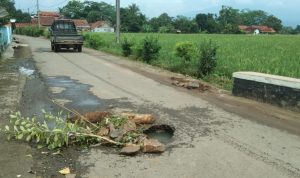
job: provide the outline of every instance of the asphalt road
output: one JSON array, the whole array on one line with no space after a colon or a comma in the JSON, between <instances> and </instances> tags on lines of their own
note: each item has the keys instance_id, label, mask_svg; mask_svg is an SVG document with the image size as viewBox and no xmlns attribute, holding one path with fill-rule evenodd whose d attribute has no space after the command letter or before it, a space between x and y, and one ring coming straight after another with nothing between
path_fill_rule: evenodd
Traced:
<instances>
[{"instance_id":1,"label":"asphalt road","mask_svg":"<svg viewBox=\"0 0 300 178\"><path fill-rule=\"evenodd\" d=\"M161 155L139 155L135 157L124 157L100 148L94 148L78 158L77 163L88 168L86 172L81 173L82 177L96 178L101 177L216 177L240 178L265 177L300 177L300 139L297 133L299 114L262 104L232 97L225 94L209 94L196 93L181 88L177 88L170 85L167 78L173 74L149 66L91 50L84 49L82 53L66 51L55 53L50 50L50 41L39 38L19 37L27 41L32 51L33 56L39 71L43 77L52 98L68 106L73 107L81 111L100 110L111 108L115 111L130 111L144 113L151 113L159 117L159 122L174 125L176 129L175 135L168 145L168 150ZM289 122L297 124L284 125ZM226 103L223 98L229 99Z\"/></svg>"}]
</instances>

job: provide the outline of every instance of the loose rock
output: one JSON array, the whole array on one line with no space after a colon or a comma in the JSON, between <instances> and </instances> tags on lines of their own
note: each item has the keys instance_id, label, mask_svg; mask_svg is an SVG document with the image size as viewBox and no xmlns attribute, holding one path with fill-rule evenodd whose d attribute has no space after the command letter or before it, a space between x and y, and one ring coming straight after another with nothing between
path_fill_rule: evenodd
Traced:
<instances>
[{"instance_id":1,"label":"loose rock","mask_svg":"<svg viewBox=\"0 0 300 178\"><path fill-rule=\"evenodd\" d=\"M123 129L123 134L126 134L127 132L134 131L137 129L135 122L134 122L130 120L129 120L124 124Z\"/></svg>"},{"instance_id":2,"label":"loose rock","mask_svg":"<svg viewBox=\"0 0 300 178\"><path fill-rule=\"evenodd\" d=\"M140 150L140 145L131 144L129 145L128 145L122 148L122 151L121 149L120 154L127 155L133 155L137 154Z\"/></svg>"},{"instance_id":3,"label":"loose rock","mask_svg":"<svg viewBox=\"0 0 300 178\"><path fill-rule=\"evenodd\" d=\"M102 136L107 136L109 133L109 129L105 127L103 127L98 131L97 135Z\"/></svg>"},{"instance_id":4,"label":"loose rock","mask_svg":"<svg viewBox=\"0 0 300 178\"><path fill-rule=\"evenodd\" d=\"M161 143L157 140L153 139L145 139L143 143L143 152L146 153L161 153L165 151L165 145Z\"/></svg>"},{"instance_id":5,"label":"loose rock","mask_svg":"<svg viewBox=\"0 0 300 178\"><path fill-rule=\"evenodd\" d=\"M140 114L126 113L122 113L122 116L126 117L130 120L132 120L136 124L140 125L138 124L153 124L155 122L155 118L152 115L148 114Z\"/></svg>"}]
</instances>

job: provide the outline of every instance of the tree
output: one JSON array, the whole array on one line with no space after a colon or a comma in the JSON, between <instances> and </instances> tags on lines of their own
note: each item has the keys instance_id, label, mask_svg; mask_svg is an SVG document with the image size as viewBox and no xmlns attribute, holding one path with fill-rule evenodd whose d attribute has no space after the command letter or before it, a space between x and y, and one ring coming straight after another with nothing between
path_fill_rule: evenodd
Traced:
<instances>
[{"instance_id":1,"label":"tree","mask_svg":"<svg viewBox=\"0 0 300 178\"><path fill-rule=\"evenodd\" d=\"M142 28L142 32L148 33L153 32L153 30L152 26L148 24L144 24Z\"/></svg>"},{"instance_id":2,"label":"tree","mask_svg":"<svg viewBox=\"0 0 300 178\"><path fill-rule=\"evenodd\" d=\"M89 23L93 23L99 20L102 20L102 16L101 15L98 11L93 11L95 10L91 11L90 11L87 16L86 19Z\"/></svg>"},{"instance_id":3,"label":"tree","mask_svg":"<svg viewBox=\"0 0 300 178\"><path fill-rule=\"evenodd\" d=\"M199 13L198 15L197 13L195 20L197 24L200 31L206 31L210 33L215 33L219 32L219 27L218 23L216 19L216 15L208 13L209 14L205 14Z\"/></svg>"},{"instance_id":4,"label":"tree","mask_svg":"<svg viewBox=\"0 0 300 178\"><path fill-rule=\"evenodd\" d=\"M160 31L161 33L161 29L164 29L165 33L169 33L170 32L174 29L173 22L173 17L171 17L166 13L161 14L160 16L152 18L149 22L149 23L152 27L155 32L159 32Z\"/></svg>"},{"instance_id":5,"label":"tree","mask_svg":"<svg viewBox=\"0 0 300 178\"><path fill-rule=\"evenodd\" d=\"M143 29L143 25L146 24L146 17L145 15L141 13L139 8L136 4L132 4L126 8L121 8L121 24L121 30L127 32L141 32Z\"/></svg>"},{"instance_id":6,"label":"tree","mask_svg":"<svg viewBox=\"0 0 300 178\"><path fill-rule=\"evenodd\" d=\"M9 15L8 19L9 18L12 18L16 11L15 4L13 0L0 0L1 7L7 11Z\"/></svg>"},{"instance_id":7,"label":"tree","mask_svg":"<svg viewBox=\"0 0 300 178\"><path fill-rule=\"evenodd\" d=\"M4 22L8 22L10 18L15 18L17 22L30 22L31 20L30 14L26 13L24 13L20 10L17 10L14 5L15 5L14 1L12 0L0 0L1 7L7 11L8 12L8 16L4 19Z\"/></svg>"},{"instance_id":8,"label":"tree","mask_svg":"<svg viewBox=\"0 0 300 178\"><path fill-rule=\"evenodd\" d=\"M238 27L242 22L242 20L238 9L235 9L231 7L223 6L222 5L222 9L219 12L219 17L218 19L223 29L223 33L235 33L239 32Z\"/></svg>"},{"instance_id":9,"label":"tree","mask_svg":"<svg viewBox=\"0 0 300 178\"><path fill-rule=\"evenodd\" d=\"M159 27L159 28L158 32L161 33L171 33L175 31L174 26L171 24L170 24L163 26Z\"/></svg>"},{"instance_id":10,"label":"tree","mask_svg":"<svg viewBox=\"0 0 300 178\"><path fill-rule=\"evenodd\" d=\"M297 34L297 31L292 27L288 26L284 26L284 28L283 26L280 32L282 34Z\"/></svg>"},{"instance_id":11,"label":"tree","mask_svg":"<svg viewBox=\"0 0 300 178\"><path fill-rule=\"evenodd\" d=\"M175 20L174 21L174 25L175 29L179 30L184 33L197 33L199 29L198 30L198 26L196 22L197 21L191 20L188 18L184 16L177 16Z\"/></svg>"},{"instance_id":12,"label":"tree","mask_svg":"<svg viewBox=\"0 0 300 178\"><path fill-rule=\"evenodd\" d=\"M14 18L16 18L16 21L19 23L27 23L31 22L31 17L29 13L24 13L20 10L17 10L14 15Z\"/></svg>"},{"instance_id":13,"label":"tree","mask_svg":"<svg viewBox=\"0 0 300 178\"><path fill-rule=\"evenodd\" d=\"M62 8L59 9L60 13L61 13L67 18L76 19L85 18L84 13L84 3L83 3L78 0L73 0L69 1L67 5Z\"/></svg>"},{"instance_id":14,"label":"tree","mask_svg":"<svg viewBox=\"0 0 300 178\"><path fill-rule=\"evenodd\" d=\"M300 33L300 25L297 25L295 29L296 34L297 33Z\"/></svg>"},{"instance_id":15,"label":"tree","mask_svg":"<svg viewBox=\"0 0 300 178\"><path fill-rule=\"evenodd\" d=\"M84 15L90 23L100 20L104 21L115 22L115 7L107 3L103 2L85 1L84 4L84 11L83 13Z\"/></svg>"},{"instance_id":16,"label":"tree","mask_svg":"<svg viewBox=\"0 0 300 178\"><path fill-rule=\"evenodd\" d=\"M219 12L219 21L223 27L224 26L228 24L231 24L236 25L241 24L241 19L240 14L238 9L235 9L231 7L226 6L222 6L222 8Z\"/></svg>"},{"instance_id":17,"label":"tree","mask_svg":"<svg viewBox=\"0 0 300 178\"><path fill-rule=\"evenodd\" d=\"M263 25L267 18L268 18L268 14L264 11L260 10L242 10L240 14L242 20L242 24L245 25Z\"/></svg>"},{"instance_id":18,"label":"tree","mask_svg":"<svg viewBox=\"0 0 300 178\"><path fill-rule=\"evenodd\" d=\"M265 20L264 25L266 25L270 27L271 27L278 32L281 31L282 27L283 27L282 22L281 20L276 17L272 15L269 15L271 16L267 16L269 17Z\"/></svg>"}]
</instances>

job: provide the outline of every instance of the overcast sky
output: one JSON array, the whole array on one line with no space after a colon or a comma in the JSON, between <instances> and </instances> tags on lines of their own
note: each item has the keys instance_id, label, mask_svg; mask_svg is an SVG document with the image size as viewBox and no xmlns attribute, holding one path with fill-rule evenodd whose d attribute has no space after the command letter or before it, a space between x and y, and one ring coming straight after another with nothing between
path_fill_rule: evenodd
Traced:
<instances>
[{"instance_id":1,"label":"overcast sky","mask_svg":"<svg viewBox=\"0 0 300 178\"><path fill-rule=\"evenodd\" d=\"M300 23L300 0L121 0L121 6L124 7L128 6L129 4L136 3L140 8L142 12L146 14L147 17L152 17L157 16L166 11L170 16L183 15L193 17L198 13L207 13L209 12L214 13L218 13L222 5L230 6L236 8L240 9L263 10L278 17L283 20L283 25L295 26ZM63 7L69 0L40 0L40 10L56 10L60 7ZM15 0L17 8L27 11L27 8L30 8L30 11L37 11L35 6L36 0ZM115 0L94 0L99 2L102 1L114 5Z\"/></svg>"}]
</instances>

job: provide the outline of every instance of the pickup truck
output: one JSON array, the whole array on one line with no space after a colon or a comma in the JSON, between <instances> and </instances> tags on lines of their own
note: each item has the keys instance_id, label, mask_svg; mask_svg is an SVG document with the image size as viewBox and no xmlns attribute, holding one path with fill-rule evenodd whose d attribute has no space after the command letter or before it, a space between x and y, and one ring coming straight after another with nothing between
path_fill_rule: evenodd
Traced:
<instances>
[{"instance_id":1,"label":"pickup truck","mask_svg":"<svg viewBox=\"0 0 300 178\"><path fill-rule=\"evenodd\" d=\"M78 34L74 22L71 20L64 19L62 20L55 20L49 30L50 34L51 48L52 51L58 52L61 48L65 48L68 49L73 48L74 50L78 50L78 52L82 52L83 38L83 36Z\"/></svg>"}]
</instances>

